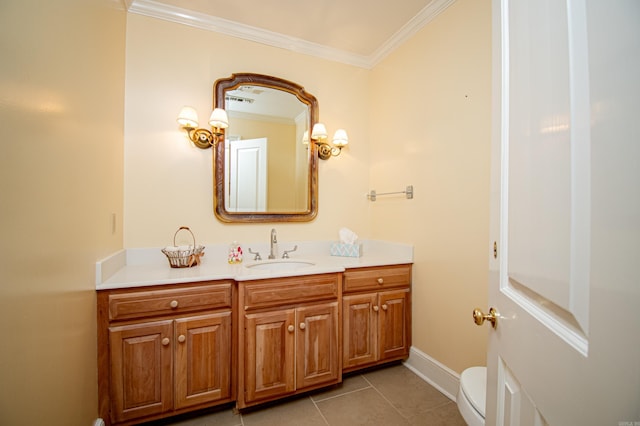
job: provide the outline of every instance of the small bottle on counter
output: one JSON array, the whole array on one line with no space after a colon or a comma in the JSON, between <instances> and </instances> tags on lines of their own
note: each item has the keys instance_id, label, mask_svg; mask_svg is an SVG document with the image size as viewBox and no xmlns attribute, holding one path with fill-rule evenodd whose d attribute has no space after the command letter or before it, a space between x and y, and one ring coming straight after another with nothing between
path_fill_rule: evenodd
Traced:
<instances>
[{"instance_id":1,"label":"small bottle on counter","mask_svg":"<svg viewBox=\"0 0 640 426\"><path fill-rule=\"evenodd\" d=\"M241 246L239 242L234 241L229 245L228 258L228 263L231 264L241 263L243 258L243 251Z\"/></svg>"}]
</instances>

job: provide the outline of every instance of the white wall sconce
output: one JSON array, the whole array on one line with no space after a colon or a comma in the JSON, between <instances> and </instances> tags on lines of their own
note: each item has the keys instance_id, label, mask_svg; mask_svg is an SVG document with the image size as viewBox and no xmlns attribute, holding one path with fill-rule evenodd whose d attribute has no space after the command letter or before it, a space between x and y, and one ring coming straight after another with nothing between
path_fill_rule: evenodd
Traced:
<instances>
[{"instance_id":1,"label":"white wall sconce","mask_svg":"<svg viewBox=\"0 0 640 426\"><path fill-rule=\"evenodd\" d=\"M228 117L226 111L220 108L214 108L209 119L209 123L212 127L212 131L202 128L198 128L198 116L196 110L189 106L183 106L176 120L188 134L189 138L198 148L205 149L215 146L219 142L224 140L224 129L228 127Z\"/></svg>"},{"instance_id":2,"label":"white wall sconce","mask_svg":"<svg viewBox=\"0 0 640 426\"><path fill-rule=\"evenodd\" d=\"M327 131L325 125L321 123L316 123L313 127L311 139L318 147L318 157L323 160L327 160L332 156L338 156L341 152L342 148L348 144L348 136L346 130L342 129L339 129L335 132L332 140L333 146L332 146L325 142L328 137Z\"/></svg>"}]
</instances>

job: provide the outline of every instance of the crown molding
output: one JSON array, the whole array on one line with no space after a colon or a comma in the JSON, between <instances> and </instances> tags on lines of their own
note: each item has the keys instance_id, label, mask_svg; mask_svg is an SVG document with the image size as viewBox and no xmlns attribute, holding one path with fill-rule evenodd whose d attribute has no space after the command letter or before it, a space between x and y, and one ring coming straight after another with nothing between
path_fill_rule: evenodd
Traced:
<instances>
[{"instance_id":1,"label":"crown molding","mask_svg":"<svg viewBox=\"0 0 640 426\"><path fill-rule=\"evenodd\" d=\"M378 48L369 58L370 69L372 68L404 43L456 1L457 0L433 0Z\"/></svg>"},{"instance_id":2,"label":"crown molding","mask_svg":"<svg viewBox=\"0 0 640 426\"><path fill-rule=\"evenodd\" d=\"M371 55L361 55L278 33L243 24L217 17L151 0L124 0L128 12L189 26L263 44L346 64L366 69L370 69L392 52L456 0L434 0L423 9Z\"/></svg>"}]
</instances>

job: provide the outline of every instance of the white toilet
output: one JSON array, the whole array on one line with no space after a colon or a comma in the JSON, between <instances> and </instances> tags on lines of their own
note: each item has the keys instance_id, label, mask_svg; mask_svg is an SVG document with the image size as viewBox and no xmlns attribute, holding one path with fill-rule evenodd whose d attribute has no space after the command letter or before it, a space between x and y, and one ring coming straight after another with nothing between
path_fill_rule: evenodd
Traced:
<instances>
[{"instance_id":1,"label":"white toilet","mask_svg":"<svg viewBox=\"0 0 640 426\"><path fill-rule=\"evenodd\" d=\"M460 379L460 384L457 397L457 402L458 408L463 418L469 426L484 426L485 422L486 390L486 367L470 367L462 372Z\"/></svg>"}]
</instances>

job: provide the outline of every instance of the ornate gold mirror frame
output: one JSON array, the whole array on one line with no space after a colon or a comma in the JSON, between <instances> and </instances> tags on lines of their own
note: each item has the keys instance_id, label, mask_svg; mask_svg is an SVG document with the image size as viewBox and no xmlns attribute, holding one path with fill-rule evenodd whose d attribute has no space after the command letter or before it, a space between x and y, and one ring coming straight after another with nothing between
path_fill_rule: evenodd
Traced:
<instances>
[{"instance_id":1,"label":"ornate gold mirror frame","mask_svg":"<svg viewBox=\"0 0 640 426\"><path fill-rule=\"evenodd\" d=\"M299 210L291 211L231 211L227 208L226 197L228 193L225 189L228 184L225 169L227 165L225 150L226 143L218 143L214 149L214 211L217 218L224 222L300 222L311 221L316 217L318 208L318 190L317 171L318 163L317 148L314 143L308 143L307 150L308 175L306 177L307 194L305 207ZM306 92L303 87L295 83L279 78L265 75L250 73L234 73L230 77L217 80L214 85L214 108L222 108L228 111L227 98L228 92L236 90L242 86L259 86L285 92L295 96L300 102L308 107L307 131L309 135L314 124L318 122L318 102L314 96ZM226 135L233 135L233 123L230 116L230 127L226 129ZM283 188L283 190L290 190L290 188ZM299 143L303 143L301 139Z\"/></svg>"}]
</instances>

